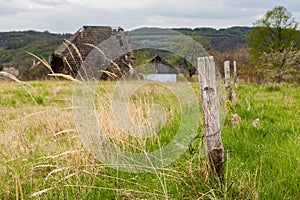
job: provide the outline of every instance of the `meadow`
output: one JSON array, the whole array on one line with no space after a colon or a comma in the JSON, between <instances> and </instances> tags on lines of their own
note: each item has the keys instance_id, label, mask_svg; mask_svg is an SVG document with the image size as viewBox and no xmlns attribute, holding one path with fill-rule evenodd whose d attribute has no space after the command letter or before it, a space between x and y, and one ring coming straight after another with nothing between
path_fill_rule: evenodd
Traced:
<instances>
[{"instance_id":1,"label":"meadow","mask_svg":"<svg viewBox=\"0 0 300 200\"><path fill-rule=\"evenodd\" d=\"M207 159L200 157L198 153L191 154L188 150L177 160L168 166L152 172L138 174L120 171L111 168L97 160L85 147L79 137L73 120L72 99L74 83L66 81L50 81L46 82L28 82L28 85L12 82L0 82L0 187L0 199L300 199L300 91L299 86L288 84L272 85L274 84L254 85L242 83L236 88L237 96L237 102L234 106L229 102L227 106L228 112L222 130L222 135L226 161L224 178L223 182L219 182L214 175L210 173ZM101 82L99 88L98 93L102 100L97 103L97 109L105 124L102 128L106 134L114 139L119 146L135 151L150 151L161 147L172 139L172 134L178 129L181 112L173 93L150 86L136 95L131 99L133 109L138 110L130 115L137 124L149 124L149 111L151 104L162 104L168 111L166 122L158 137L153 139L149 142L145 139L138 140L121 133L114 123L109 112L109 104L110 94L114 87L114 82ZM195 93L199 96L199 85L192 83ZM239 116L238 122L234 122L231 116L235 114ZM202 134L202 122L198 121L200 126L197 131ZM257 126L252 125L254 119L259 119ZM196 141L195 148L201 145L201 141Z\"/></svg>"}]
</instances>

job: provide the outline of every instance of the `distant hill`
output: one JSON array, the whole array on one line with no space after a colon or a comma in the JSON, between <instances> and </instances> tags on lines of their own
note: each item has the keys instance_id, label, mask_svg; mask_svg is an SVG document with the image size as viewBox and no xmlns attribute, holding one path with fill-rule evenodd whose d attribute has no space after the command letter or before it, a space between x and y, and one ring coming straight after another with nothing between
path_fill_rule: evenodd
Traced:
<instances>
[{"instance_id":1,"label":"distant hill","mask_svg":"<svg viewBox=\"0 0 300 200\"><path fill-rule=\"evenodd\" d=\"M199 35L206 39L212 48L212 49L217 51L224 52L232 50L239 45L245 44L246 40L245 36L250 32L251 28L252 27L233 27L229 28L216 29L212 28L198 28L192 29L184 28L180 28L172 29L184 34L189 35Z\"/></svg>"},{"instance_id":2,"label":"distant hill","mask_svg":"<svg viewBox=\"0 0 300 200\"><path fill-rule=\"evenodd\" d=\"M17 32L13 31L14 32L4 32L0 33L0 68L7 67L11 67L20 68L21 66L30 65L33 63L34 58L26 52L30 52L38 56L43 56L46 60L56 48L62 43L63 39L68 38L71 34L54 34L49 32L25 31L21 31Z\"/></svg>"},{"instance_id":3,"label":"distant hill","mask_svg":"<svg viewBox=\"0 0 300 200\"><path fill-rule=\"evenodd\" d=\"M32 65L34 58L25 52L30 52L38 56L42 56L46 59L48 59L52 52L62 43L63 39L69 38L72 34L54 34L47 31L41 32L30 30L32 31L26 31L0 32L0 70L4 67L12 67L19 68L24 66L28 66ZM250 27L233 27L231 28L220 29L208 28L197 28L193 29L185 28L175 28L172 30L178 31L184 34L189 35L198 35L202 36L204 40L207 40L213 50L224 52L234 49L238 45L246 43L245 36L250 30Z\"/></svg>"}]
</instances>

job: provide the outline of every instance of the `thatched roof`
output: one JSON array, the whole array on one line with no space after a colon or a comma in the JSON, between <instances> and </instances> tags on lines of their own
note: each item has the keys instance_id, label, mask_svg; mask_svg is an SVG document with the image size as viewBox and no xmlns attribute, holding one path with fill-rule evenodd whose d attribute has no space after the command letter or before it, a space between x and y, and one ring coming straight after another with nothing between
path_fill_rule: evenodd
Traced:
<instances>
[{"instance_id":1,"label":"thatched roof","mask_svg":"<svg viewBox=\"0 0 300 200\"><path fill-rule=\"evenodd\" d=\"M108 26L82 26L84 27L80 29L68 39L63 43L65 44L60 45L57 50L54 51L54 55L58 56L62 56L67 53L69 53L68 47L69 49L71 45L70 43L74 44L78 49L88 48L91 48L86 45L82 45L85 44L92 44L97 46L100 43L112 36L112 35L117 32L110 27Z\"/></svg>"},{"instance_id":2,"label":"thatched roof","mask_svg":"<svg viewBox=\"0 0 300 200\"><path fill-rule=\"evenodd\" d=\"M57 56L62 56L64 52L68 51L67 50L67 46L71 46L69 45L71 44L67 45L68 44L64 42L64 43L59 46L54 52L53 54L55 54ZM79 30L68 39L66 40L69 41L71 43L73 43L81 32L79 31L81 30Z\"/></svg>"}]
</instances>

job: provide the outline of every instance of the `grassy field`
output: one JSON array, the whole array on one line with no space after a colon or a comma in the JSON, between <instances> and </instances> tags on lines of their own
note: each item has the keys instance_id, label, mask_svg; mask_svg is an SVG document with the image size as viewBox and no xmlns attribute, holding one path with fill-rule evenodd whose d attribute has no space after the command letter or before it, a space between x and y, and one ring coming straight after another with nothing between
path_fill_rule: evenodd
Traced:
<instances>
[{"instance_id":1,"label":"grassy field","mask_svg":"<svg viewBox=\"0 0 300 200\"><path fill-rule=\"evenodd\" d=\"M156 199L300 199L300 91L299 87L287 84L277 85L254 85L240 84L237 89L238 101L236 105L228 105L229 112L224 123L222 134L226 160L224 181L220 184L209 172L207 160L196 154L191 155L187 150L176 162L164 168L151 173L143 173L137 174L119 171L110 168L95 159L93 155L87 151L80 140L73 121L72 105L73 83L69 82L30 82L30 86L11 82L0 82L0 146L0 199ZM168 111L166 125L161 131L159 137L148 142L144 140L137 141L123 134L116 128L109 112L110 91L113 91L113 83L101 83L98 91L102 104L98 103L98 111L105 121L104 132L120 142L119 145L130 149L130 144L141 145L136 150L143 148L155 149L170 141L171 134L178 129L180 118L177 117L180 113L174 95L170 92L149 87L133 98L133 107L138 108L138 114L132 113L135 123L144 124L150 123L148 111L152 103L161 103ZM238 114L239 118L234 122L231 115ZM259 124L255 127L252 122L259 118ZM193 87L199 96L198 85L194 84ZM202 132L201 126L198 131Z\"/></svg>"}]
</instances>

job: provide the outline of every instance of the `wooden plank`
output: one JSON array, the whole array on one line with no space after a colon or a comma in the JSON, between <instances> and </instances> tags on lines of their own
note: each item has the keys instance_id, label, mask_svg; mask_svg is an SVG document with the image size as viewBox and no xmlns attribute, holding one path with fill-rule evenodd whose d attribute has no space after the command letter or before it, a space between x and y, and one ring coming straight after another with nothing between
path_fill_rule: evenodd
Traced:
<instances>
[{"instance_id":1,"label":"wooden plank","mask_svg":"<svg viewBox=\"0 0 300 200\"><path fill-rule=\"evenodd\" d=\"M219 107L217 94L216 83L216 69L214 59L211 55L210 57L201 57L197 59L198 67L198 73L200 84L202 103L202 109L204 121L204 132L206 140L207 153L211 159L212 163L217 174L220 178L223 177L224 165L224 152L222 143L220 122Z\"/></svg>"}]
</instances>

